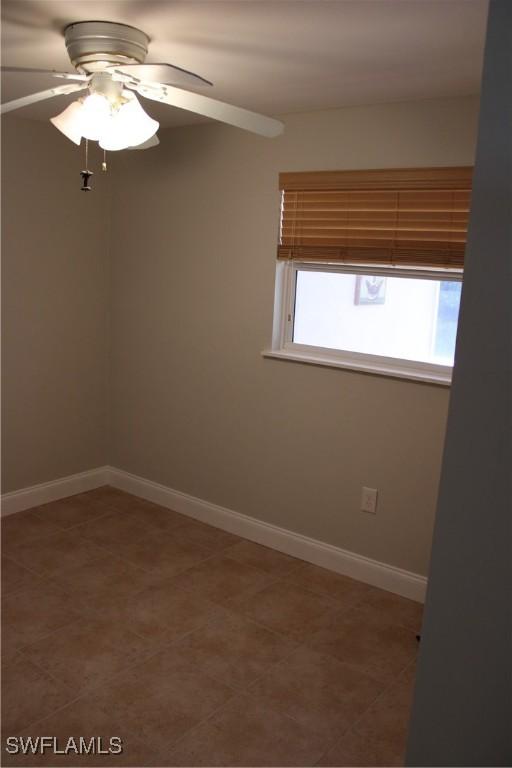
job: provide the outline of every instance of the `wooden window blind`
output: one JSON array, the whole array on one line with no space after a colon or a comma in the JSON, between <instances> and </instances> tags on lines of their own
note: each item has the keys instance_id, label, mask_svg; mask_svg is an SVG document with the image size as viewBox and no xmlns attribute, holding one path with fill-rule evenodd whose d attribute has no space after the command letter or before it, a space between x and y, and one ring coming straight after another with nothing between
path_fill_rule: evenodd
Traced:
<instances>
[{"instance_id":1,"label":"wooden window blind","mask_svg":"<svg viewBox=\"0 0 512 768\"><path fill-rule=\"evenodd\" d=\"M280 173L279 181L282 192L282 209L278 258L387 265L459 268L463 266L470 204L472 167L445 167L360 171Z\"/></svg>"}]
</instances>

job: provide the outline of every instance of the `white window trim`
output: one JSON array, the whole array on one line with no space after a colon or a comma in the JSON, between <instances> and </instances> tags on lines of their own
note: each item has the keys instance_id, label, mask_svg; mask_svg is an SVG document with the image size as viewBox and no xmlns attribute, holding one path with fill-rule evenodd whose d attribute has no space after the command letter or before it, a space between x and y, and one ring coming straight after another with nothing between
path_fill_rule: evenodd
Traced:
<instances>
[{"instance_id":1,"label":"white window trim","mask_svg":"<svg viewBox=\"0 0 512 768\"><path fill-rule=\"evenodd\" d=\"M297 270L317 270L321 267L325 271L341 273L412 277L437 280L442 279L462 281L463 270L428 269L393 267L378 267L370 265L357 265L314 263L291 261L289 262L278 262L276 274L275 302L272 347L261 352L263 357L344 369L365 373L381 375L446 386L451 385L452 367L421 362L298 344L293 342L295 287Z\"/></svg>"}]
</instances>

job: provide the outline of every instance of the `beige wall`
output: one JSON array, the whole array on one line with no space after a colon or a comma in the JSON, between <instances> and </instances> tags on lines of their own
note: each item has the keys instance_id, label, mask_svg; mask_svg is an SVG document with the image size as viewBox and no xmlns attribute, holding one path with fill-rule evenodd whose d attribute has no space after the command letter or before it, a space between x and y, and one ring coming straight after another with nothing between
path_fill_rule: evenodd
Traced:
<instances>
[{"instance_id":1,"label":"beige wall","mask_svg":"<svg viewBox=\"0 0 512 768\"><path fill-rule=\"evenodd\" d=\"M3 122L3 371L3 493L108 463L210 501L400 567L425 574L428 560L449 391L438 387L266 359L259 354L271 341L278 211L278 171L472 163L478 102L464 99L345 109L285 117L286 135L276 140L260 139L227 127L208 125L163 131L160 148L114 156L109 179L96 174L94 194L79 192L80 152L48 125L8 117ZM361 485L379 488L379 509L375 517L358 512ZM112 218L108 184L114 184Z\"/></svg>"},{"instance_id":2,"label":"beige wall","mask_svg":"<svg viewBox=\"0 0 512 768\"><path fill-rule=\"evenodd\" d=\"M50 125L9 117L2 119L2 491L6 492L100 466L106 463L107 277L109 196L106 179L96 178L96 191L90 195L79 191L82 153Z\"/></svg>"},{"instance_id":3,"label":"beige wall","mask_svg":"<svg viewBox=\"0 0 512 768\"><path fill-rule=\"evenodd\" d=\"M477 112L475 98L342 109L287 117L284 137L274 140L261 139L227 127L208 125L162 131L160 147L149 152L125 153L115 174L112 251L112 363L110 464L171 487L347 549L419 573L426 573L436 498L449 391L439 387L261 358L260 351L269 346L272 325L278 209L278 171L469 164L473 162ZM379 489L379 507L376 517L358 512L362 484Z\"/></svg>"}]
</instances>

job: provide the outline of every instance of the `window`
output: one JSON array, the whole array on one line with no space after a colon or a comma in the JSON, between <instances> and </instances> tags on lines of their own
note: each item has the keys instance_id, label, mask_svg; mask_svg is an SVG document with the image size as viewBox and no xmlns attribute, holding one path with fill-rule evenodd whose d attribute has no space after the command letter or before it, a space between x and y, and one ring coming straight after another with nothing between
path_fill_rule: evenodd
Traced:
<instances>
[{"instance_id":1,"label":"window","mask_svg":"<svg viewBox=\"0 0 512 768\"><path fill-rule=\"evenodd\" d=\"M471 168L455 169L405 169L398 171L282 174L283 195L277 279L273 348L266 355L445 384L451 383L463 271L463 260L469 205Z\"/></svg>"},{"instance_id":2,"label":"window","mask_svg":"<svg viewBox=\"0 0 512 768\"><path fill-rule=\"evenodd\" d=\"M317 264L312 265L293 262L285 266L288 300L285 312L283 350L302 356L309 355L318 362L330 361L353 368L442 382L448 380L454 357L456 332L461 289L461 273L453 272L441 274L393 269L372 270L343 266Z\"/></svg>"}]
</instances>

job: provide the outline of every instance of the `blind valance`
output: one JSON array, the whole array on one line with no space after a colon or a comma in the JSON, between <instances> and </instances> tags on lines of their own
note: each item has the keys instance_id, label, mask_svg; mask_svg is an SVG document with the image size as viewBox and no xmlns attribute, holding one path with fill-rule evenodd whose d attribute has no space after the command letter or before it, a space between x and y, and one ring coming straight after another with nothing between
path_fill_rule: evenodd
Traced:
<instances>
[{"instance_id":1,"label":"blind valance","mask_svg":"<svg viewBox=\"0 0 512 768\"><path fill-rule=\"evenodd\" d=\"M470 204L472 167L444 167L361 171L281 173L279 179L282 196L282 207L278 258L393 265L459 268L463 266Z\"/></svg>"}]
</instances>

